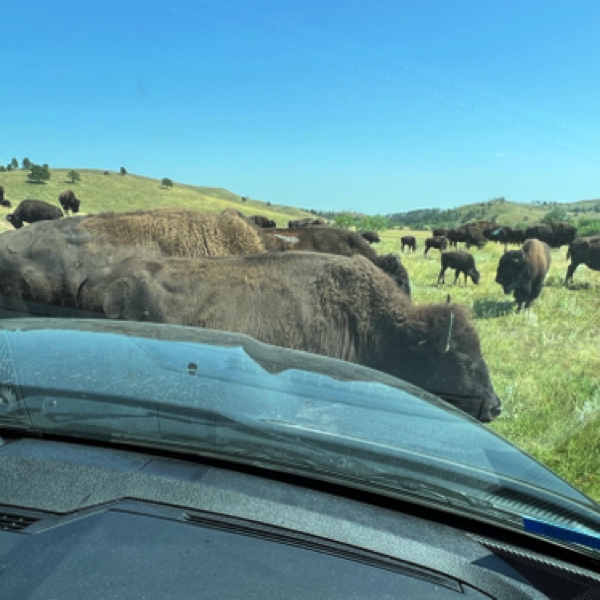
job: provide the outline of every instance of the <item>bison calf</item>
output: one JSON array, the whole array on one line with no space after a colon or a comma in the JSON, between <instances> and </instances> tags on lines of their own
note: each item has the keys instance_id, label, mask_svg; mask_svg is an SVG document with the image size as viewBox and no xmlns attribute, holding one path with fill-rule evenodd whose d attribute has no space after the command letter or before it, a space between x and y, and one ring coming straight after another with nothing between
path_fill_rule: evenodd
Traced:
<instances>
[{"instance_id":1,"label":"bison calf","mask_svg":"<svg viewBox=\"0 0 600 600\"><path fill-rule=\"evenodd\" d=\"M63 213L61 209L55 206L43 201L31 199L21 201L14 212L7 215L5 219L17 229L21 228L25 222L30 223L46 220L53 220L63 217Z\"/></svg>"},{"instance_id":2,"label":"bison calf","mask_svg":"<svg viewBox=\"0 0 600 600\"><path fill-rule=\"evenodd\" d=\"M444 235L440 237L430 237L425 240L425 248L424 255L426 255L430 248L435 248L441 251L447 249L447 239Z\"/></svg>"},{"instance_id":3,"label":"bison calf","mask_svg":"<svg viewBox=\"0 0 600 600\"><path fill-rule=\"evenodd\" d=\"M417 248L417 244L416 239L414 236L402 236L401 239L401 251L404 252L404 250L405 246L406 246L414 252Z\"/></svg>"},{"instance_id":4,"label":"bison calf","mask_svg":"<svg viewBox=\"0 0 600 600\"><path fill-rule=\"evenodd\" d=\"M455 276L454 283L455 285L459 277L460 273L464 274L465 284L467 281L467 276L470 276L473 283L478 285L480 278L480 272L476 270L474 258L470 253L462 251L451 251L441 253L441 269L438 278L438 283L445 283L445 271L450 268L455 270Z\"/></svg>"},{"instance_id":5,"label":"bison calf","mask_svg":"<svg viewBox=\"0 0 600 600\"><path fill-rule=\"evenodd\" d=\"M499 262L495 281L501 285L505 294L513 292L517 305L517 312L521 310L523 303L527 309L540 294L550 266L551 260L550 248L547 244L536 239L527 239L520 250L505 252Z\"/></svg>"}]
</instances>

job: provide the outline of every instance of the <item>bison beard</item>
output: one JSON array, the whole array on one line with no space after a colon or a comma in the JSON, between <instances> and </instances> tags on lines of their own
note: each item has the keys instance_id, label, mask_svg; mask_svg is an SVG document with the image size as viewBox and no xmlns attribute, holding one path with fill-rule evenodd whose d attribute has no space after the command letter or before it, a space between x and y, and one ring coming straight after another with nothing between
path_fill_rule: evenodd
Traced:
<instances>
[{"instance_id":1,"label":"bison beard","mask_svg":"<svg viewBox=\"0 0 600 600\"><path fill-rule=\"evenodd\" d=\"M409 298L398 289L392 280L365 258L357 256L351 258L319 254L289 253L222 258L187 259L163 258L154 260L133 257L93 273L80 286L78 301L79 308L109 318L188 325L247 334L262 342L345 360L376 369L405 380L438 395L481 421L490 421L500 413L500 402L493 390L480 349L478 336L460 308L452 305L413 306Z\"/></svg>"}]
</instances>

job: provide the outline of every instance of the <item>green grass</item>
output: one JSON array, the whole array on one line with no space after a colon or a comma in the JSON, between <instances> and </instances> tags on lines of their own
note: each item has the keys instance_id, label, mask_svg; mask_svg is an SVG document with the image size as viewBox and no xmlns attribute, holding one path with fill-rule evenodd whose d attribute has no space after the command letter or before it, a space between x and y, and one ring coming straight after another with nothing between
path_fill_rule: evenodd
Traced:
<instances>
[{"instance_id":1,"label":"green grass","mask_svg":"<svg viewBox=\"0 0 600 600\"><path fill-rule=\"evenodd\" d=\"M51 178L46 184L33 184L27 182L27 172L22 170L6 172L0 172L0 184L5 188L5 195L15 206L24 198L35 198L58 205L58 194L67 189L73 189L81 202L81 214L114 211L120 212L129 210L146 209L174 206L190 208L205 212L219 212L227 208L235 208L248 215L262 214L274 220L278 226L286 226L289 219L312 215L296 208L277 205L269 205L258 200L242 201L241 197L224 189L184 185L174 182L173 188L169 189L162 188L160 180L129 174L122 176L116 171L104 176L103 170L85 169L76 169L81 175L81 181L72 185L66 176L70 169L51 169ZM0 232L11 227L2 216L11 210L0 208Z\"/></svg>"},{"instance_id":2,"label":"green grass","mask_svg":"<svg viewBox=\"0 0 600 600\"><path fill-rule=\"evenodd\" d=\"M504 295L500 286L494 282L498 262L504 246L488 243L482 251L471 250L482 276L478 287L471 283L452 285L453 271L446 271L446 285L436 285L440 265L439 250L430 250L427 257L423 256L425 232L409 232L418 238L419 250L414 254L403 254L402 259L410 274L413 299L416 303L444 302L449 292L453 301L469 308L472 320L480 336L483 351L496 392L503 401L503 413L490 427L551 468L594 499L600 502L600 353L598 349L600 337L600 273L580 266L575 273L573 289L564 288L563 282L567 266L566 247L552 251L552 263L546 285L530 310L516 314L513 297ZM399 238L409 231L386 231L377 250L382 253L399 251Z\"/></svg>"}]
</instances>

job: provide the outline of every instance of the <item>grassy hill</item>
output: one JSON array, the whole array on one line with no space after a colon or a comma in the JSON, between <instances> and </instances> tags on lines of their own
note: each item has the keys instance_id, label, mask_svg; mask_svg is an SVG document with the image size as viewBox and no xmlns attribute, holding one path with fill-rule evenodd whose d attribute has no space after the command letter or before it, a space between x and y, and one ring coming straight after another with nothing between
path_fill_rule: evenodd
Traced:
<instances>
[{"instance_id":1,"label":"grassy hill","mask_svg":"<svg viewBox=\"0 0 600 600\"><path fill-rule=\"evenodd\" d=\"M50 169L51 179L43 184L35 184L27 182L27 171L21 170L0 172L0 185L4 187L5 195L15 206L23 199L32 198L43 200L58 205L58 194L67 189L73 189L82 203L81 214L111 211L122 211L175 206L188 208L206 212L219 212L227 208L235 208L248 215L262 214L276 221L278 226L286 226L289 219L312 215L297 208L272 204L253 199L243 202L241 197L225 189L176 184L170 189L160 187L162 181L133 174L121 175L117 172L110 172L106 176L103 170L85 169L78 169L82 179L73 185L67 178L68 169ZM0 231L10 228L2 216L11 210L2 208L0 212Z\"/></svg>"},{"instance_id":2,"label":"grassy hill","mask_svg":"<svg viewBox=\"0 0 600 600\"><path fill-rule=\"evenodd\" d=\"M396 213L391 216L393 221L410 228L427 229L440 226L453 227L475 220L488 220L512 227L518 226L523 227L540 220L549 213L554 210L564 211L565 216L576 224L579 218L600 219L600 199L592 200L586 200L570 203L518 203L503 199L496 199L490 201L465 205L448 210L428 209L421 209Z\"/></svg>"}]
</instances>

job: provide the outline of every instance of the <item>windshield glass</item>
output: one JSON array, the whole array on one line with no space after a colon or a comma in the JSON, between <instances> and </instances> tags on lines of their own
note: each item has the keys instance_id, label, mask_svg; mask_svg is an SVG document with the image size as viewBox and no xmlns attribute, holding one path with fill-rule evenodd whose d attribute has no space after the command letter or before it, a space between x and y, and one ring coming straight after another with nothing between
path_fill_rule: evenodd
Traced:
<instances>
[{"instance_id":1,"label":"windshield glass","mask_svg":"<svg viewBox=\"0 0 600 600\"><path fill-rule=\"evenodd\" d=\"M29 3L27 19L15 6L3 10L3 42L17 54L4 64L6 105L0 160L0 329L14 371L4 371L6 425L26 431L63 425L46 410L54 397L71 433L122 436L119 419L98 420L97 405L108 398L140 443L206 452L223 450L215 425L238 461L253 447L275 439L270 467L348 478L348 468L330 473L314 456L349 456L362 484L389 489L440 468L421 495L453 497L458 507L472 493L483 510L510 521L534 495L554 516L593 530L595 503L600 500L598 472L600 370L598 301L600 292L600 204L597 175L600 146L592 82L598 68L594 50L600 8L593 2L478 3L350 1L286 3L259 1L82 3ZM270 346L346 362L358 370L342 384L322 365L302 363L274 374L248 358L245 349L200 348L206 330L240 333ZM402 473L375 465L377 449L408 467ZM501 442L504 437L592 500L561 483L540 465ZM131 322L158 324L132 340ZM575 518L565 508L569 498L583 511ZM194 434L210 422L201 449ZM34 327L20 318L57 319ZM512 511L501 489L519 497ZM110 330L95 330L91 318L110 325ZM184 341L167 331L187 327ZM161 380L178 392L166 396Z\"/></svg>"}]
</instances>

